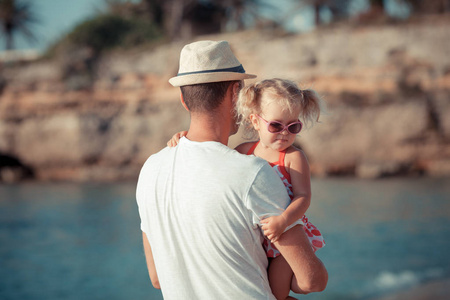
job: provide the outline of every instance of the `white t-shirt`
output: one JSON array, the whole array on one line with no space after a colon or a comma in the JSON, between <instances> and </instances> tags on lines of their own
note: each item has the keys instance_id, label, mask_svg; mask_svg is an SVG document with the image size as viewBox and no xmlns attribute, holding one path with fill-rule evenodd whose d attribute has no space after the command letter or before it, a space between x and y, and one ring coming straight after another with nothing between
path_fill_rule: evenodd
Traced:
<instances>
[{"instance_id":1,"label":"white t-shirt","mask_svg":"<svg viewBox=\"0 0 450 300\"><path fill-rule=\"evenodd\" d=\"M142 169L139 177L136 196L141 220L141 230L146 233L150 243L161 288L164 299L275 299L268 284L266 267L268 263L265 251L262 246L263 236L259 224L263 217L282 214L290 201L283 183L267 162L254 156L243 155L217 142L194 142L182 137L177 147L164 149L147 160Z\"/></svg>"}]
</instances>

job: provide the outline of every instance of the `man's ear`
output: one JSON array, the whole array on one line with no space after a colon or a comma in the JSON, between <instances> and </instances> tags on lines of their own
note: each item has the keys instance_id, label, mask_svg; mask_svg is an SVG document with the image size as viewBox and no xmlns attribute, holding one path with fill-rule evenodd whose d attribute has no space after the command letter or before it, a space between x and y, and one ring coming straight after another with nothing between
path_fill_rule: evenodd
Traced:
<instances>
[{"instance_id":1,"label":"man's ear","mask_svg":"<svg viewBox=\"0 0 450 300\"><path fill-rule=\"evenodd\" d=\"M234 97L238 98L237 97L243 85L243 82L239 81L241 82L237 82L232 85L232 89L233 97Z\"/></svg>"},{"instance_id":2,"label":"man's ear","mask_svg":"<svg viewBox=\"0 0 450 300\"><path fill-rule=\"evenodd\" d=\"M240 90L241 90L243 83L241 82L237 82L233 84L232 84L228 89L227 93L231 92L231 97L233 105L237 102Z\"/></svg>"},{"instance_id":3,"label":"man's ear","mask_svg":"<svg viewBox=\"0 0 450 300\"><path fill-rule=\"evenodd\" d=\"M184 94L180 93L180 99L183 106L188 112L189 110L189 109L184 100L183 95Z\"/></svg>"}]
</instances>

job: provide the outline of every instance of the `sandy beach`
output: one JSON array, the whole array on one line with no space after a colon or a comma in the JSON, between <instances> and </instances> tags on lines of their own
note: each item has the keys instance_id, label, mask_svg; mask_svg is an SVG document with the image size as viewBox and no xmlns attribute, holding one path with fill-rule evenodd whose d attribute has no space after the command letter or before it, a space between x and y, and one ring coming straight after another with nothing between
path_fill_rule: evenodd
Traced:
<instances>
[{"instance_id":1,"label":"sandy beach","mask_svg":"<svg viewBox=\"0 0 450 300\"><path fill-rule=\"evenodd\" d=\"M429 299L438 300L444 300L449 299L450 291L450 278L445 280L428 282L422 285L416 286L409 289L405 291L399 292L395 294L378 298L376 300L406 300L404 299L413 300L431 300Z\"/></svg>"}]
</instances>

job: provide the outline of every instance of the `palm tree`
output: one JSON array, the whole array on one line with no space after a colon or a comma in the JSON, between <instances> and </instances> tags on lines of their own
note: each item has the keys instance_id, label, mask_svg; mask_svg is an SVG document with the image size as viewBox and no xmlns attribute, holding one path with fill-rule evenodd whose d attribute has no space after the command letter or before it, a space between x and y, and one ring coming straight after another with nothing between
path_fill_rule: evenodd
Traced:
<instances>
[{"instance_id":1,"label":"palm tree","mask_svg":"<svg viewBox=\"0 0 450 300\"><path fill-rule=\"evenodd\" d=\"M299 10L303 9L307 6L313 7L314 13L314 23L316 27L322 25L323 21L321 15L322 9L328 9L331 14L332 21L337 21L343 19L348 16L349 6L352 0L292 0L294 5L290 13L297 14Z\"/></svg>"},{"instance_id":2,"label":"palm tree","mask_svg":"<svg viewBox=\"0 0 450 300\"><path fill-rule=\"evenodd\" d=\"M246 28L245 20L249 18L252 20L258 20L262 18L259 9L264 8L267 10L275 10L276 6L262 0L212 0L213 3L215 3L226 11L222 21L224 28L226 23L230 23L237 30L241 30ZM221 29L224 30L225 28Z\"/></svg>"},{"instance_id":3,"label":"palm tree","mask_svg":"<svg viewBox=\"0 0 450 300\"><path fill-rule=\"evenodd\" d=\"M400 2L402 2L406 4L410 7L412 13L420 15L421 14L432 13L436 13L441 14L450 12L450 0L430 0L426 1L418 0L400 0Z\"/></svg>"},{"instance_id":4,"label":"palm tree","mask_svg":"<svg viewBox=\"0 0 450 300\"><path fill-rule=\"evenodd\" d=\"M143 9L146 10L149 16L153 22L162 28L165 34L169 40L174 40L180 37L180 33L182 28L183 23L183 19L189 11L191 11L200 0L141 0L141 3L144 4Z\"/></svg>"},{"instance_id":5,"label":"palm tree","mask_svg":"<svg viewBox=\"0 0 450 300\"><path fill-rule=\"evenodd\" d=\"M1 26L3 33L6 37L6 49L10 50L14 48L14 43L13 36L15 32L19 32L23 34L29 41L34 42L38 40L35 37L30 28L34 24L38 22L38 21L33 12L33 8L31 2L26 0L0 0L0 20Z\"/></svg>"}]
</instances>

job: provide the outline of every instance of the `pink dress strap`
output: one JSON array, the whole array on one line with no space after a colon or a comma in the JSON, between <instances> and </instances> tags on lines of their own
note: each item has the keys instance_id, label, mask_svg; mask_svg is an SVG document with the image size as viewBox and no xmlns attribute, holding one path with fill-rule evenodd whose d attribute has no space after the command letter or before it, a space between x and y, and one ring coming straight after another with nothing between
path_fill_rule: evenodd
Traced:
<instances>
[{"instance_id":1,"label":"pink dress strap","mask_svg":"<svg viewBox=\"0 0 450 300\"><path fill-rule=\"evenodd\" d=\"M289 172L286 170L285 163L286 150L282 150L284 151L279 152L279 156L278 161L274 162L269 162L269 163L272 168L276 168L282 174L279 174L281 178L283 176L288 180L289 184L291 182L291 178ZM260 141L256 141L258 142L254 142L254 143L249 150L248 149L247 155L253 155L255 150L258 145Z\"/></svg>"},{"instance_id":2,"label":"pink dress strap","mask_svg":"<svg viewBox=\"0 0 450 300\"><path fill-rule=\"evenodd\" d=\"M284 151L279 152L279 156L278 161L272 163L268 163L270 164L272 168L277 168L282 175L287 179L290 184L291 180L291 177L285 166L285 162L286 150L282 150Z\"/></svg>"},{"instance_id":3,"label":"pink dress strap","mask_svg":"<svg viewBox=\"0 0 450 300\"><path fill-rule=\"evenodd\" d=\"M255 149L259 143L259 141L258 141L254 143L247 153L247 155L252 155Z\"/></svg>"}]
</instances>

